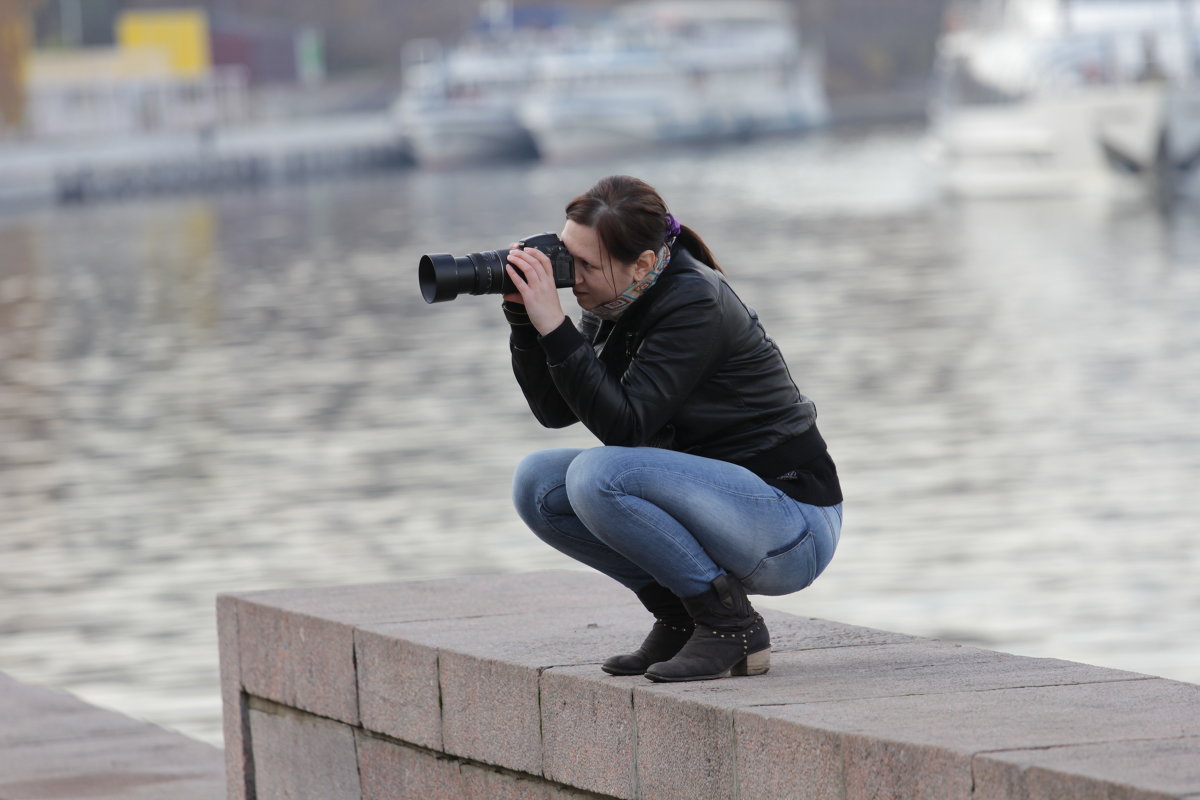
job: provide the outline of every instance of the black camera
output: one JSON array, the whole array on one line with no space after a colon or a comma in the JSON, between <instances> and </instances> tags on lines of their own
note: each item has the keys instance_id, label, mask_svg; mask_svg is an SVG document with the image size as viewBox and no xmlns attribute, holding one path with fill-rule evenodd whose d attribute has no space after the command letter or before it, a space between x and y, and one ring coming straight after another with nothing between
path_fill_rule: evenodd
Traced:
<instances>
[{"instance_id":1,"label":"black camera","mask_svg":"<svg viewBox=\"0 0 1200 800\"><path fill-rule=\"evenodd\" d=\"M448 254L422 255L419 264L419 280L422 294L427 304L451 300L463 292L474 295L511 293L517 290L505 269L509 250L495 250L458 257ZM564 288L574 286L573 258L557 235L548 232L529 237L517 244L517 248L533 247L546 254L550 259L556 288Z\"/></svg>"}]
</instances>

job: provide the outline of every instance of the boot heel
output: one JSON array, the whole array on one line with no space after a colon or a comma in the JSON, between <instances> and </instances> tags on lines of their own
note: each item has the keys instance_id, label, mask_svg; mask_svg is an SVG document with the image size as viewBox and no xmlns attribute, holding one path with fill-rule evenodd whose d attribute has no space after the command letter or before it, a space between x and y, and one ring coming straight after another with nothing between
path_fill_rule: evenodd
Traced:
<instances>
[{"instance_id":1,"label":"boot heel","mask_svg":"<svg viewBox=\"0 0 1200 800\"><path fill-rule=\"evenodd\" d=\"M764 674L769 670L770 662L770 647L748 655L731 668L731 676L750 676Z\"/></svg>"}]
</instances>

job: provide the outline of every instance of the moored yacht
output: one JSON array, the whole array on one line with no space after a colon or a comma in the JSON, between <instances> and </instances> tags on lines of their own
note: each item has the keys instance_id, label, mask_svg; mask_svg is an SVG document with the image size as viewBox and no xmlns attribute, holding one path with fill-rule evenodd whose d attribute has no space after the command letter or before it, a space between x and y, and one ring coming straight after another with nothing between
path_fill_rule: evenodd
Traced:
<instances>
[{"instance_id":1,"label":"moored yacht","mask_svg":"<svg viewBox=\"0 0 1200 800\"><path fill-rule=\"evenodd\" d=\"M958 4L939 46L930 133L945 189L952 194L982 196L1107 192L1138 183L1146 184L1163 201L1195 190L1200 182L1200 45L1191 0L990 0L970 6Z\"/></svg>"},{"instance_id":2,"label":"moored yacht","mask_svg":"<svg viewBox=\"0 0 1200 800\"><path fill-rule=\"evenodd\" d=\"M479 29L453 46L444 46L432 38L407 41L402 52L403 87L392 108L393 117L414 159L421 165L438 167L535 155L532 140L515 112L533 79L536 31L523 30L513 25L511 8L505 3L485 3Z\"/></svg>"}]
</instances>

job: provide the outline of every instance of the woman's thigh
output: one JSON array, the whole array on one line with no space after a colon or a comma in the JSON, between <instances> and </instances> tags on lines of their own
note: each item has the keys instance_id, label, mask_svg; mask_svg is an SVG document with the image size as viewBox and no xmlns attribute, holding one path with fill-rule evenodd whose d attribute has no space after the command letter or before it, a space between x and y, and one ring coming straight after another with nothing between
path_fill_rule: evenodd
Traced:
<instances>
[{"instance_id":1,"label":"woman's thigh","mask_svg":"<svg viewBox=\"0 0 1200 800\"><path fill-rule=\"evenodd\" d=\"M726 462L655 448L600 447L582 452L572 462L568 477L568 491L573 506L598 504L597 513L588 517L603 520L605 512L613 516L613 525L635 525L649 510L630 499L638 497L679 523L721 568L743 580L751 591L764 594L780 594L798 590L812 581L832 556L829 516L817 507L796 502L748 470ZM598 487L595 495L581 487Z\"/></svg>"}]
</instances>

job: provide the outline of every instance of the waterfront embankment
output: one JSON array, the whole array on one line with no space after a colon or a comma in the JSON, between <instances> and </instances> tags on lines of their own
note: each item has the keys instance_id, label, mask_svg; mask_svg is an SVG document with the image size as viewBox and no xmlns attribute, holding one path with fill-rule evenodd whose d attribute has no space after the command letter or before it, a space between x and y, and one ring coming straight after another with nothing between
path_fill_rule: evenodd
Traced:
<instances>
[{"instance_id":1,"label":"waterfront embankment","mask_svg":"<svg viewBox=\"0 0 1200 800\"><path fill-rule=\"evenodd\" d=\"M630 593L597 574L564 571L457 578L313 590L285 590L222 595L218 606L230 800L307 796L338 800L370 798L620 798L624 800L904 798L1014 800L1032 798L1200 798L1200 685L1054 659L1036 659L777 612L765 614L773 639L772 666L765 676L683 684L652 684L640 677L612 677L599 670L598 661L639 641L649 621Z\"/></svg>"},{"instance_id":2,"label":"waterfront embankment","mask_svg":"<svg viewBox=\"0 0 1200 800\"><path fill-rule=\"evenodd\" d=\"M225 796L225 780L220 749L163 728L87 704L68 693L20 682L0 672L0 799L5 800L34 800L84 798L91 800L219 800Z\"/></svg>"}]
</instances>

